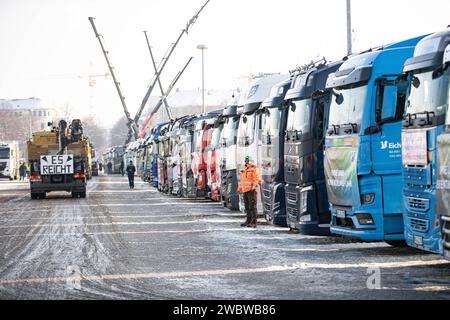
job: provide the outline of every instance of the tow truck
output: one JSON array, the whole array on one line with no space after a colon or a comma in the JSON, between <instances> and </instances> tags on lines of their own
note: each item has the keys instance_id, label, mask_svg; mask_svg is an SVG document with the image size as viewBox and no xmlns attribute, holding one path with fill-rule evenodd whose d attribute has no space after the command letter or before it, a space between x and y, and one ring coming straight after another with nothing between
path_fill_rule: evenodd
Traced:
<instances>
[{"instance_id":1,"label":"tow truck","mask_svg":"<svg viewBox=\"0 0 450 320\"><path fill-rule=\"evenodd\" d=\"M33 132L32 139L27 142L27 149L29 162L31 170L30 175L30 187L31 199L45 198L47 192L60 191L71 192L72 197L86 198L86 192L89 146L89 139L83 135L83 128L80 120L76 119L67 127L67 122L63 120L60 121L57 127L52 127L51 131L47 131ZM54 125L50 122L50 126Z\"/></svg>"}]
</instances>

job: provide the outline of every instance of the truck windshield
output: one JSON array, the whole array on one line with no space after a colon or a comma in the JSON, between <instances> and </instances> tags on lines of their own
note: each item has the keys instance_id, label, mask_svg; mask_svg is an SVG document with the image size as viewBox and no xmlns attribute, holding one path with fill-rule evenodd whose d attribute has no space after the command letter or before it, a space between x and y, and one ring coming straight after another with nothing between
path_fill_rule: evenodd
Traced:
<instances>
[{"instance_id":1,"label":"truck windshield","mask_svg":"<svg viewBox=\"0 0 450 320\"><path fill-rule=\"evenodd\" d=\"M366 85L338 90L334 89L335 93L340 97L333 95L330 107L329 126L333 125L338 126L349 124L355 124L360 127L362 122L363 112L366 100L368 86Z\"/></svg>"},{"instance_id":2,"label":"truck windshield","mask_svg":"<svg viewBox=\"0 0 450 320\"><path fill-rule=\"evenodd\" d=\"M0 159L8 159L10 155L10 148L0 148Z\"/></svg>"},{"instance_id":3,"label":"truck windshield","mask_svg":"<svg viewBox=\"0 0 450 320\"><path fill-rule=\"evenodd\" d=\"M196 130L194 133L194 152L200 152L202 148L202 144L203 130Z\"/></svg>"},{"instance_id":4,"label":"truck windshield","mask_svg":"<svg viewBox=\"0 0 450 320\"><path fill-rule=\"evenodd\" d=\"M281 113L282 113L281 109L277 108L271 108L262 114L262 126L263 134L266 135L274 137L274 136L278 136L280 132L281 118Z\"/></svg>"},{"instance_id":5,"label":"truck windshield","mask_svg":"<svg viewBox=\"0 0 450 320\"><path fill-rule=\"evenodd\" d=\"M254 113L249 115L244 115L242 116L240 121L238 135L239 139L238 144L240 147L244 147L250 145L254 142L255 126L256 114Z\"/></svg>"},{"instance_id":6,"label":"truck windshield","mask_svg":"<svg viewBox=\"0 0 450 320\"><path fill-rule=\"evenodd\" d=\"M411 84L409 97L407 105L407 114L416 114L426 112L434 112L436 116L445 114L448 108L450 69L447 69L442 76L441 76L433 80L433 71L415 74L413 75L414 79Z\"/></svg>"},{"instance_id":7,"label":"truck windshield","mask_svg":"<svg viewBox=\"0 0 450 320\"><path fill-rule=\"evenodd\" d=\"M211 150L215 150L219 148L220 148L220 140L222 129L222 127L217 127L219 128L214 128L211 140Z\"/></svg>"},{"instance_id":8,"label":"truck windshield","mask_svg":"<svg viewBox=\"0 0 450 320\"><path fill-rule=\"evenodd\" d=\"M287 129L289 131L301 131L302 133L306 133L310 132L311 122L312 103L312 99L305 99L299 100L292 101L291 105L289 109Z\"/></svg>"},{"instance_id":9,"label":"truck windshield","mask_svg":"<svg viewBox=\"0 0 450 320\"><path fill-rule=\"evenodd\" d=\"M228 118L224 126L222 134L222 143L227 147L228 147L235 144L235 138L237 134L237 130L239 122L239 118Z\"/></svg>"}]
</instances>

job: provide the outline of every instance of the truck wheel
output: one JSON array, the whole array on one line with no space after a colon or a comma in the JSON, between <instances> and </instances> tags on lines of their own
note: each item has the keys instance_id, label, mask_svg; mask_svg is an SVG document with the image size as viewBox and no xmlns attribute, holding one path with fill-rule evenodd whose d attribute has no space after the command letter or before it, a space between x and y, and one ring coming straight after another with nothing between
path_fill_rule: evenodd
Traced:
<instances>
[{"instance_id":1,"label":"truck wheel","mask_svg":"<svg viewBox=\"0 0 450 320\"><path fill-rule=\"evenodd\" d=\"M9 180L12 181L13 179L13 177L9 177Z\"/></svg>"},{"instance_id":2,"label":"truck wheel","mask_svg":"<svg viewBox=\"0 0 450 320\"><path fill-rule=\"evenodd\" d=\"M388 244L393 247L406 247L407 245L406 241L402 240L387 240L389 241L384 241Z\"/></svg>"},{"instance_id":3,"label":"truck wheel","mask_svg":"<svg viewBox=\"0 0 450 320\"><path fill-rule=\"evenodd\" d=\"M86 191L84 191L80 193L80 198L86 198Z\"/></svg>"},{"instance_id":4,"label":"truck wheel","mask_svg":"<svg viewBox=\"0 0 450 320\"><path fill-rule=\"evenodd\" d=\"M31 198L31 199L36 200L34 199L38 199L38 194L34 193L32 193L30 194Z\"/></svg>"}]
</instances>

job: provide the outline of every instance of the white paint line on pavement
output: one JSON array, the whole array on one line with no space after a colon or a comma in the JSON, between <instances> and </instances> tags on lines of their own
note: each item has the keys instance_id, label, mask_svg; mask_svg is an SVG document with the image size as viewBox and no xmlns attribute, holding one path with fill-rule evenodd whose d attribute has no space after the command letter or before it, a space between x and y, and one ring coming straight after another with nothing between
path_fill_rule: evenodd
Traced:
<instances>
[{"instance_id":1,"label":"white paint line on pavement","mask_svg":"<svg viewBox=\"0 0 450 320\"><path fill-rule=\"evenodd\" d=\"M77 205L75 206L78 207L129 207L156 206L162 206L173 205L176 203L170 202L162 202L160 203L119 203L115 204L111 203L91 204L83 204ZM199 202L194 203L192 202L186 202L184 203L178 202L175 204L188 205L206 205L211 206L215 205L215 204L211 202L207 202L203 203ZM68 206L60 205L62 206L57 205L55 209L60 209L73 208L75 205L73 206Z\"/></svg>"},{"instance_id":2,"label":"white paint line on pavement","mask_svg":"<svg viewBox=\"0 0 450 320\"><path fill-rule=\"evenodd\" d=\"M421 287L415 288L415 291L424 292L440 292L449 291L450 293L450 286L424 286L426 287Z\"/></svg>"},{"instance_id":3,"label":"white paint line on pavement","mask_svg":"<svg viewBox=\"0 0 450 320\"><path fill-rule=\"evenodd\" d=\"M120 274L98 275L83 275L76 277L60 277L5 279L0 280L0 285L23 284L37 284L60 283L66 283L73 280L90 281L121 280L131 280L157 278L157 279L166 278L182 278L193 277L216 276L232 275L237 274L247 274L281 272L301 270L318 269L333 269L378 268L386 268L390 269L410 267L435 266L450 263L444 260L432 260L428 261L416 260L416 261L395 262L373 263L326 264L320 263L298 263L290 265L278 266L272 266L261 268L248 268L228 269L210 270L188 271L160 272L136 273Z\"/></svg>"},{"instance_id":4,"label":"white paint line on pavement","mask_svg":"<svg viewBox=\"0 0 450 320\"><path fill-rule=\"evenodd\" d=\"M69 215L64 215L60 217L56 216L52 217L37 217L15 218L8 218L0 219L0 223L4 223L14 221L20 221L41 220L45 221L56 220L54 221L61 220L86 219L88 220L99 219L135 219L158 218L169 218L192 217L207 216L228 217L232 218L239 217L246 217L242 214L215 213L186 213L184 214L174 214L170 215L162 214L136 215L105 215L91 216Z\"/></svg>"},{"instance_id":5,"label":"white paint line on pavement","mask_svg":"<svg viewBox=\"0 0 450 320\"><path fill-rule=\"evenodd\" d=\"M258 229L248 228L216 228L214 229L208 229L186 230L172 230L150 231L126 231L104 232L95 232L73 233L48 233L26 234L2 235L0 237L1 238L32 237L39 237L76 236L82 234L93 236L98 235L124 235L131 234L135 235L156 234L183 234L200 233L223 232L255 232L268 231L272 232L275 231L279 231L279 228L262 228Z\"/></svg>"},{"instance_id":6,"label":"white paint line on pavement","mask_svg":"<svg viewBox=\"0 0 450 320\"><path fill-rule=\"evenodd\" d=\"M8 229L27 228L50 227L79 227L100 226L123 225L163 225L186 224L191 224L203 222L208 222L204 219L196 219L198 220L184 221L167 221L157 222L153 221L153 222L148 221L136 222L113 222L91 223L86 223L82 224L78 223L58 224L45 224L23 225L1 226L0 225L0 229ZM211 220L210 222L223 223L236 223L235 221L229 220Z\"/></svg>"}]
</instances>

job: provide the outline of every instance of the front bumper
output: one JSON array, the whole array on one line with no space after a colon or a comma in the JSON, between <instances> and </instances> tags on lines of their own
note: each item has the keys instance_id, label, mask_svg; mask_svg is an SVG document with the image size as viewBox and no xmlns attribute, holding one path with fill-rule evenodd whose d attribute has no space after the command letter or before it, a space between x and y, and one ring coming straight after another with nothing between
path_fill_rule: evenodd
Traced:
<instances>
[{"instance_id":1,"label":"front bumper","mask_svg":"<svg viewBox=\"0 0 450 320\"><path fill-rule=\"evenodd\" d=\"M419 249L435 253L442 253L441 234L441 230L440 223L435 215L436 213L435 209L436 205L435 201L436 197L436 192L434 188L422 188L406 187L403 192L404 210L405 238L408 245Z\"/></svg>"},{"instance_id":2,"label":"front bumper","mask_svg":"<svg viewBox=\"0 0 450 320\"><path fill-rule=\"evenodd\" d=\"M78 191L82 192L86 190L86 183L82 181L75 181L71 183L48 183L34 182L30 182L30 188L31 192L35 193L39 193L57 191L65 191L69 192L74 191Z\"/></svg>"},{"instance_id":3,"label":"front bumper","mask_svg":"<svg viewBox=\"0 0 450 320\"><path fill-rule=\"evenodd\" d=\"M404 230L403 215L401 209L401 193L398 197L390 188L397 189L397 185L401 183L401 178L396 176L388 177L384 177L384 180L389 181L384 184L385 194L383 194L383 190L381 177L373 175L374 176L364 176L359 178L359 189L361 195L372 194L374 198L372 202L352 207L344 207L330 203L331 215L331 233L364 240L375 241L404 240Z\"/></svg>"},{"instance_id":4,"label":"front bumper","mask_svg":"<svg viewBox=\"0 0 450 320\"><path fill-rule=\"evenodd\" d=\"M285 188L286 192L285 200L286 198L287 223L290 228L299 230L300 234L311 235L330 235L330 214L328 208L328 201L326 197L326 192L318 190L319 188L314 184L302 186L297 185L287 184Z\"/></svg>"}]
</instances>

